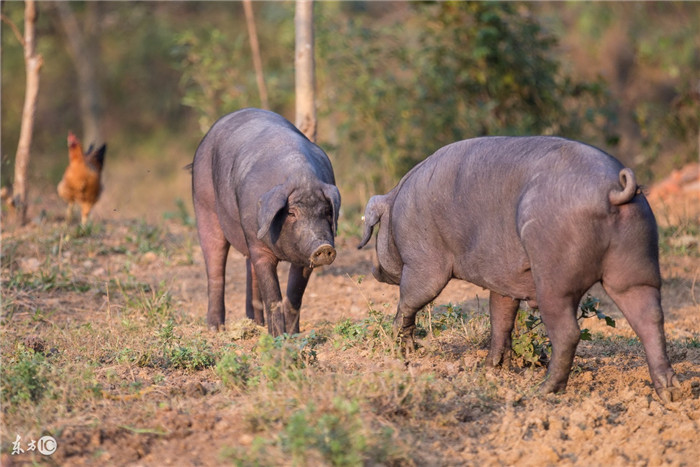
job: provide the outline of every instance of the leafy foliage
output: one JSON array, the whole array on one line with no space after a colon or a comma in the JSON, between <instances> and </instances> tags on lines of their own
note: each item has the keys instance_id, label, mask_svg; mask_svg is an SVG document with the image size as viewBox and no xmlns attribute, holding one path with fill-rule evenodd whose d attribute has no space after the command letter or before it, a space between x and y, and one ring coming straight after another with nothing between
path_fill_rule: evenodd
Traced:
<instances>
[{"instance_id":1,"label":"leafy foliage","mask_svg":"<svg viewBox=\"0 0 700 467\"><path fill-rule=\"evenodd\" d=\"M609 132L603 82L583 83L564 73L554 55L556 39L542 28L527 5L483 2L443 2L439 4L411 3L411 12L394 23L378 26L371 16L339 16L332 6L323 5L319 25L320 49L319 72L326 92L320 107L333 121L338 121L337 136L343 143L335 148L338 158L352 163L342 167L353 173L354 183L361 184L364 177L369 192L387 192L408 169L443 145L469 137L500 134L555 134L574 137Z\"/></svg>"},{"instance_id":2,"label":"leafy foliage","mask_svg":"<svg viewBox=\"0 0 700 467\"><path fill-rule=\"evenodd\" d=\"M334 327L334 332L339 335L338 345L343 349L348 349L360 345L364 345L373 350L378 347L387 348L386 343L391 339L393 335L391 318L376 310L370 307L368 317L354 324L349 318L340 322Z\"/></svg>"},{"instance_id":3,"label":"leafy foliage","mask_svg":"<svg viewBox=\"0 0 700 467\"><path fill-rule=\"evenodd\" d=\"M551 343L541 326L543 322L537 310L531 309L527 311L520 309L516 317L516 324L512 341L512 347L515 354L530 365L537 366L547 362L551 353ZM594 317L605 321L607 326L614 328L616 324L614 319L607 315L599 308L600 300L588 294L582 301L579 306L578 320ZM581 330L581 340L593 340L589 330L585 328Z\"/></svg>"}]
</instances>

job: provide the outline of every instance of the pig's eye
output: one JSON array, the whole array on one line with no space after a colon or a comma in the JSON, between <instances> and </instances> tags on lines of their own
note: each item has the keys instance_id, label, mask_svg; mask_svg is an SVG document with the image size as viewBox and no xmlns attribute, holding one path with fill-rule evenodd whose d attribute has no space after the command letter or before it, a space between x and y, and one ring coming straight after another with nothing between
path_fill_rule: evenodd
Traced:
<instances>
[{"instance_id":1,"label":"pig's eye","mask_svg":"<svg viewBox=\"0 0 700 467\"><path fill-rule=\"evenodd\" d=\"M292 220L295 220L297 217L297 210L293 208L292 208L288 210L288 218Z\"/></svg>"}]
</instances>

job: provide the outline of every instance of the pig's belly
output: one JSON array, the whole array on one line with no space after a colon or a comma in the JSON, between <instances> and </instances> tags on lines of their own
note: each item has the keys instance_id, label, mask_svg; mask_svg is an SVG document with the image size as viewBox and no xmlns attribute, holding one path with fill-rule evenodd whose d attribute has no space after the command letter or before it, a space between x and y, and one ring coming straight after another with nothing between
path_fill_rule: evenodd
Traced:
<instances>
[{"instance_id":1,"label":"pig's belly","mask_svg":"<svg viewBox=\"0 0 700 467\"><path fill-rule=\"evenodd\" d=\"M481 260L467 257L463 257L453 270L453 277L469 282L504 296L508 296L518 300L525 300L532 307L536 307L536 292L535 285L528 261L524 257L519 260L509 262Z\"/></svg>"}]
</instances>

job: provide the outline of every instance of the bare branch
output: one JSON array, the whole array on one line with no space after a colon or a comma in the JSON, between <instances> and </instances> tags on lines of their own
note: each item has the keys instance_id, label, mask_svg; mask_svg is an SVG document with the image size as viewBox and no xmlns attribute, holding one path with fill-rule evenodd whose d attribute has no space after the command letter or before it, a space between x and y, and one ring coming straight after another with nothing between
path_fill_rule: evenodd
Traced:
<instances>
[{"instance_id":1,"label":"bare branch","mask_svg":"<svg viewBox=\"0 0 700 467\"><path fill-rule=\"evenodd\" d=\"M19 41L23 48L25 47L25 42L19 29L14 22L11 21L6 15L2 14L0 14L0 19L4 22L11 28L15 35L18 41Z\"/></svg>"}]
</instances>

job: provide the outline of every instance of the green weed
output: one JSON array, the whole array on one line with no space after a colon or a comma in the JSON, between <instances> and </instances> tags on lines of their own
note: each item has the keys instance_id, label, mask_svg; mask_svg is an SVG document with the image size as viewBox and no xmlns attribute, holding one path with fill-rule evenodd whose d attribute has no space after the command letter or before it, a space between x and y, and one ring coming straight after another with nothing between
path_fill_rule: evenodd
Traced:
<instances>
[{"instance_id":1,"label":"green weed","mask_svg":"<svg viewBox=\"0 0 700 467\"><path fill-rule=\"evenodd\" d=\"M140 221L131 226L129 235L125 237L126 242L133 244L137 252L141 254L149 252L161 253L165 243L163 231L157 226L150 225L144 221Z\"/></svg>"},{"instance_id":2,"label":"green weed","mask_svg":"<svg viewBox=\"0 0 700 467\"><path fill-rule=\"evenodd\" d=\"M259 372L271 387L280 380L300 381L303 377L302 370L316 361L316 352L314 348L313 336L308 337L290 336L286 334L272 338L270 334L262 334L255 347L260 363Z\"/></svg>"},{"instance_id":3,"label":"green weed","mask_svg":"<svg viewBox=\"0 0 700 467\"><path fill-rule=\"evenodd\" d=\"M336 396L332 402L332 406L324 411L318 410L313 403L299 409L291 415L287 423L281 439L283 450L291 455L293 462L298 465L306 465L315 458L308 456L310 452L317 451L321 458L331 465L340 466L361 465L364 458L363 454L368 444L364 432L359 403L353 400L346 400Z\"/></svg>"},{"instance_id":4,"label":"green weed","mask_svg":"<svg viewBox=\"0 0 700 467\"><path fill-rule=\"evenodd\" d=\"M360 345L366 346L373 350L378 347L385 349L394 347L388 344L393 340L393 322L392 318L370 307L368 317L359 322L355 323L348 319L343 320L335 326L333 330L339 337L336 346L340 347L344 350Z\"/></svg>"},{"instance_id":5,"label":"green weed","mask_svg":"<svg viewBox=\"0 0 700 467\"><path fill-rule=\"evenodd\" d=\"M242 390L247 387L253 376L253 367L251 363L251 358L247 355L239 353L235 351L230 351L222 356L216 366L216 373L221 379L223 384L229 387Z\"/></svg>"},{"instance_id":6,"label":"green weed","mask_svg":"<svg viewBox=\"0 0 700 467\"><path fill-rule=\"evenodd\" d=\"M167 220L172 219L180 221L183 225L188 226L195 226L195 219L190 215L185 203L182 198L178 198L175 200L176 208L176 212L164 212L163 217Z\"/></svg>"},{"instance_id":7,"label":"green weed","mask_svg":"<svg viewBox=\"0 0 700 467\"><path fill-rule=\"evenodd\" d=\"M48 390L49 382L47 376L49 367L49 363L43 354L27 349L23 346L19 346L16 352L11 357L3 359L1 374L2 398L3 402L12 406L16 406L26 403L35 403L42 399Z\"/></svg>"},{"instance_id":8,"label":"green weed","mask_svg":"<svg viewBox=\"0 0 700 467\"><path fill-rule=\"evenodd\" d=\"M430 334L435 337L437 337L444 332L451 329L463 329L469 321L469 317L467 313L463 312L461 306L450 303L440 308L444 311L439 312L435 312L435 307L431 304L427 306L424 313L419 313L417 320L416 337L424 337Z\"/></svg>"},{"instance_id":9,"label":"green weed","mask_svg":"<svg viewBox=\"0 0 700 467\"><path fill-rule=\"evenodd\" d=\"M516 324L512 341L512 347L515 354L530 365L537 366L547 362L551 353L551 343L541 326L543 322L536 309L527 311L520 309L516 317ZM578 321L595 316L599 319L604 320L607 325L614 328L616 324L614 319L608 316L600 310L600 300L588 294L579 305ZM592 340L592 336L589 330L585 328L581 330L581 340Z\"/></svg>"},{"instance_id":10,"label":"green weed","mask_svg":"<svg viewBox=\"0 0 700 467\"><path fill-rule=\"evenodd\" d=\"M214 366L215 362L215 356L208 343L202 339L197 339L183 343L182 338L176 335L174 331L174 322L171 318L159 331L159 337L161 348L161 360L166 367L196 371Z\"/></svg>"},{"instance_id":11,"label":"green weed","mask_svg":"<svg viewBox=\"0 0 700 467\"><path fill-rule=\"evenodd\" d=\"M165 286L163 281L155 288L151 288L150 286L141 284L135 284L135 288L140 292L137 294L126 294L123 289L122 292L126 298L126 311L145 316L151 324L157 324L174 318L174 312L172 304L172 296L169 291Z\"/></svg>"}]
</instances>

